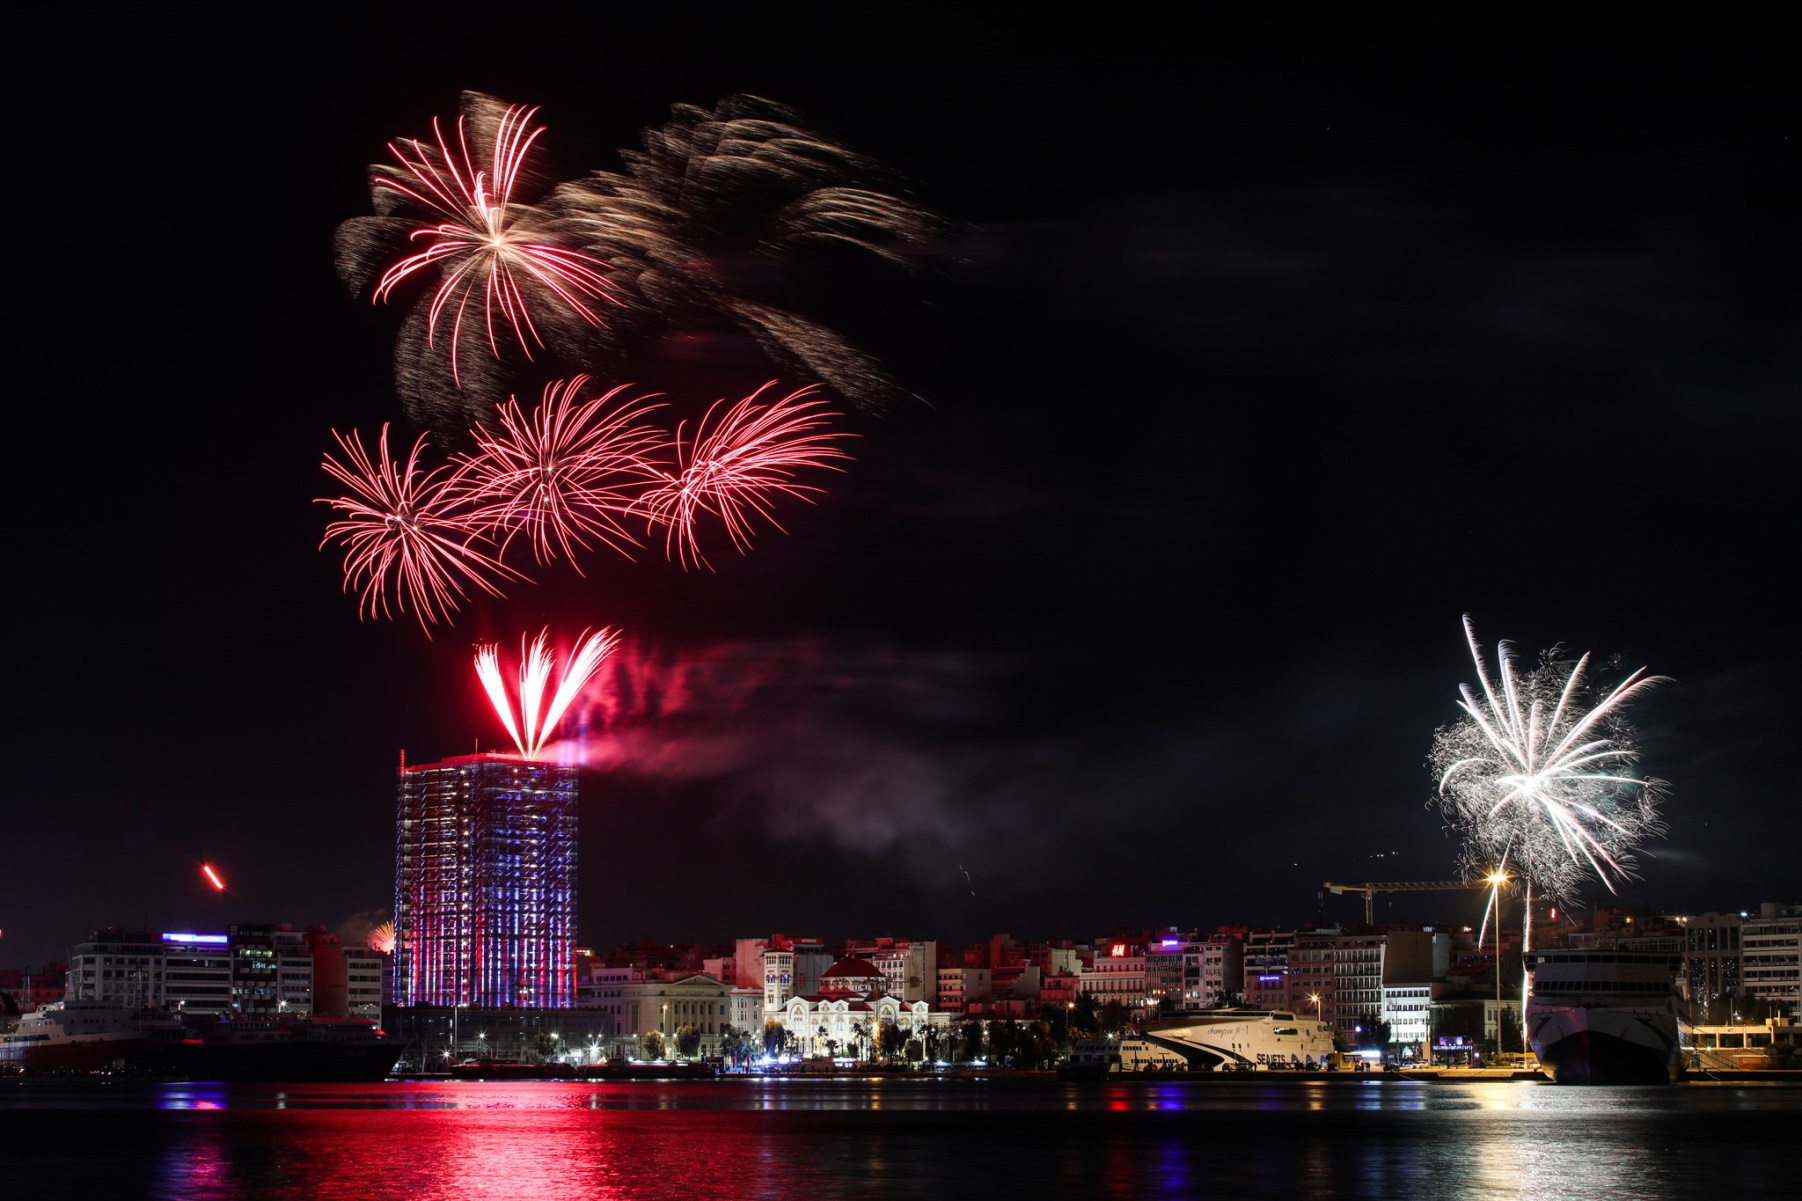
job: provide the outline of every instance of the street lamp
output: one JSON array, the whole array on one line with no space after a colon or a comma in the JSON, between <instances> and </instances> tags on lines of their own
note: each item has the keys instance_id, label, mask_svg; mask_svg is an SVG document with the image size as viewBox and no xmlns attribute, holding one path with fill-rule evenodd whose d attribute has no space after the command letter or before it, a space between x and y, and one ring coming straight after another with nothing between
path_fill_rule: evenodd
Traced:
<instances>
[{"instance_id":1,"label":"street lamp","mask_svg":"<svg viewBox=\"0 0 1802 1201\"><path fill-rule=\"evenodd\" d=\"M1496 921L1495 946L1497 999L1496 1022L1496 1050L1499 1059L1502 1047L1502 991L1503 987L1502 966L1502 946L1500 934L1501 914L1499 899L1499 888L1510 879L1500 868L1485 877L1485 882L1491 885L1492 891L1491 907Z\"/></svg>"},{"instance_id":2,"label":"street lamp","mask_svg":"<svg viewBox=\"0 0 1802 1201\"><path fill-rule=\"evenodd\" d=\"M1321 1007L1322 999L1320 995L1316 994L1309 994L1308 999L1316 1004L1317 1014L1317 1022L1323 1020Z\"/></svg>"}]
</instances>

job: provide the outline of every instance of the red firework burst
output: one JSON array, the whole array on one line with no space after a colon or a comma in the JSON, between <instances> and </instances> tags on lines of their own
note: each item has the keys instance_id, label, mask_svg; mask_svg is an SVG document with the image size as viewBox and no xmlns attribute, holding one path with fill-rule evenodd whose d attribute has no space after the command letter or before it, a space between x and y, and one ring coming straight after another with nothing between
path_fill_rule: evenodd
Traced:
<instances>
[{"instance_id":1,"label":"red firework burst","mask_svg":"<svg viewBox=\"0 0 1802 1201\"><path fill-rule=\"evenodd\" d=\"M830 430L829 419L837 415L812 397L816 388L807 387L769 404L756 403L773 383L732 405L716 420L723 401L716 402L695 427L692 439L685 438L685 422L676 430L674 470L659 472L661 482L641 496L637 507L655 525L665 526L666 553L684 566L709 566L697 540L696 525L705 513L719 516L733 544L742 554L748 547L757 515L782 530L772 511L774 499L783 494L805 500L822 489L795 481L797 470L818 467L842 471L830 461L851 458L834 444L851 435Z\"/></svg>"},{"instance_id":2,"label":"red firework burst","mask_svg":"<svg viewBox=\"0 0 1802 1201\"><path fill-rule=\"evenodd\" d=\"M663 436L638 421L658 406L636 401L613 403L626 389L622 386L583 403L577 400L589 377L582 375L547 385L540 403L527 414L515 398L498 407L499 433L477 430L478 453L461 461L471 500L478 506L474 519L501 534L502 549L523 531L530 539L537 562L546 563L558 554L574 562L576 552L598 542L624 554L638 542L619 521L633 510L635 499L656 472L652 458Z\"/></svg>"},{"instance_id":3,"label":"red firework burst","mask_svg":"<svg viewBox=\"0 0 1802 1201\"><path fill-rule=\"evenodd\" d=\"M544 236L545 213L511 199L527 154L544 127L528 127L538 109L510 105L494 130L490 170L478 170L464 118L459 117L453 146L433 119L434 144L411 139L388 145L402 170L379 173L374 186L391 190L447 219L415 229L409 237L424 247L390 266L375 286L373 299L384 301L405 279L437 267L440 281L428 307L427 342L433 345L441 318L451 310L450 361L453 378L458 380L458 349L472 300L480 293L481 319L490 349L500 356L499 328L505 325L529 360L533 346L545 345L528 305L528 291L553 298L592 326L603 324L590 303L609 299L603 261L558 244Z\"/></svg>"},{"instance_id":4,"label":"red firework burst","mask_svg":"<svg viewBox=\"0 0 1802 1201\"><path fill-rule=\"evenodd\" d=\"M427 437L420 435L403 465L389 454L387 423L383 425L374 461L354 430L350 436L332 433L349 463L325 455L323 469L350 490L351 496L318 499L345 516L327 525L321 548L336 539L345 544L345 590L360 589L359 615L391 617L390 594L400 612L412 611L422 625L446 619L459 609L471 584L491 595L501 595L489 576L526 578L476 548L483 535L467 514L467 494L459 471L444 467L422 472L418 462Z\"/></svg>"}]
</instances>

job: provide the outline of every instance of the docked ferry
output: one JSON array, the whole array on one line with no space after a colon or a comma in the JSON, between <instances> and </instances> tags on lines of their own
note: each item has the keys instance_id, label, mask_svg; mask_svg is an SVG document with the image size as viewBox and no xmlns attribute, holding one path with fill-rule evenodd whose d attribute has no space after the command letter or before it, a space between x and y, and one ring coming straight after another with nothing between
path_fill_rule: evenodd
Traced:
<instances>
[{"instance_id":1,"label":"docked ferry","mask_svg":"<svg viewBox=\"0 0 1802 1201\"><path fill-rule=\"evenodd\" d=\"M1140 1038L1162 1050L1182 1057L1190 1070L1317 1068L1330 1063L1335 1050L1332 1023L1298 1017L1291 1012L1229 1009L1198 1013L1155 1023L1141 1030Z\"/></svg>"},{"instance_id":2,"label":"docked ferry","mask_svg":"<svg viewBox=\"0 0 1802 1201\"><path fill-rule=\"evenodd\" d=\"M369 1082L382 1080L394 1070L400 1048L372 1021L350 1018L237 1018L196 1026L178 1061L181 1075L207 1080L300 1082L304 1081Z\"/></svg>"},{"instance_id":3,"label":"docked ferry","mask_svg":"<svg viewBox=\"0 0 1802 1201\"><path fill-rule=\"evenodd\" d=\"M0 1035L0 1068L36 1072L87 1072L107 1070L155 1070L169 1067L177 1060L190 1035L177 1019L160 1011L136 1009L106 1002L73 1000L54 1002L22 1016L13 1030Z\"/></svg>"},{"instance_id":4,"label":"docked ferry","mask_svg":"<svg viewBox=\"0 0 1802 1201\"><path fill-rule=\"evenodd\" d=\"M1648 1084L1673 1082L1679 1074L1678 1004L1674 981L1683 961L1674 954L1615 951L1547 950L1528 954L1529 989L1525 1017L1528 1036L1541 1064L1552 1071L1556 1082L1586 1084Z\"/></svg>"}]
</instances>

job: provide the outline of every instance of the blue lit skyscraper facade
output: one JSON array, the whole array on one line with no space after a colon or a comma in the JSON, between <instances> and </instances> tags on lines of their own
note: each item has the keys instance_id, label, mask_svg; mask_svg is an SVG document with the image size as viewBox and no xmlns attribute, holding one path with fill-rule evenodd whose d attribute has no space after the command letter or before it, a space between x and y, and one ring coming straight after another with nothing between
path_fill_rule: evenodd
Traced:
<instances>
[{"instance_id":1,"label":"blue lit skyscraper facade","mask_svg":"<svg viewBox=\"0 0 1802 1201\"><path fill-rule=\"evenodd\" d=\"M478 754L401 767L398 800L395 905L395 1001L408 1005L567 1007L575 1002L574 971L577 798L577 769L498 754Z\"/></svg>"}]
</instances>

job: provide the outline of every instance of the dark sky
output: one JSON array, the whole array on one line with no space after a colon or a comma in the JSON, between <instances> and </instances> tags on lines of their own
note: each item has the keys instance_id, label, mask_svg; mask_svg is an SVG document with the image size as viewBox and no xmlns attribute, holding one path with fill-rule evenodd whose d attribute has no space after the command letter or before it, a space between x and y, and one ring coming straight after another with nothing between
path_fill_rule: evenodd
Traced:
<instances>
[{"instance_id":1,"label":"dark sky","mask_svg":"<svg viewBox=\"0 0 1802 1201\"><path fill-rule=\"evenodd\" d=\"M1675 677L1641 713L1648 771L1671 781L1670 833L1625 901L1718 910L1800 893L1790 694L1799 414L1797 109L1792 59L1779 48L1720 45L1675 54L1245 52L1195 60L707 54L591 24L434 25L403 18L249 38L170 25L116 30L105 46L48 38L16 100L15 301L12 352L11 759L0 848L0 963L41 962L102 924L343 923L391 905L394 766L501 741L468 667L474 638L616 623L643 678L682 677L689 698L623 730L583 779L581 936L601 946L639 937L707 942L774 931L971 939L994 931L1091 936L1119 922L1192 925L1314 919L1320 880L1446 878L1456 850L1428 805L1427 744L1471 673L1458 618L1534 652L1556 642ZM749 91L786 102L900 171L965 231L935 249L929 271L830 296L830 312L926 401L887 420L855 419L857 463L825 499L711 574L605 561L482 605L429 641L410 623L360 622L319 539L328 431L402 420L388 366L399 313L353 302L330 269L333 225L366 209L363 166L453 108L460 87L539 104L559 167L606 167L671 105ZM699 404L776 374L729 346L711 360L648 353L626 377ZM1463 896L1397 901L1388 917L1473 920ZM222 900L202 887L203 859L234 883Z\"/></svg>"}]
</instances>

